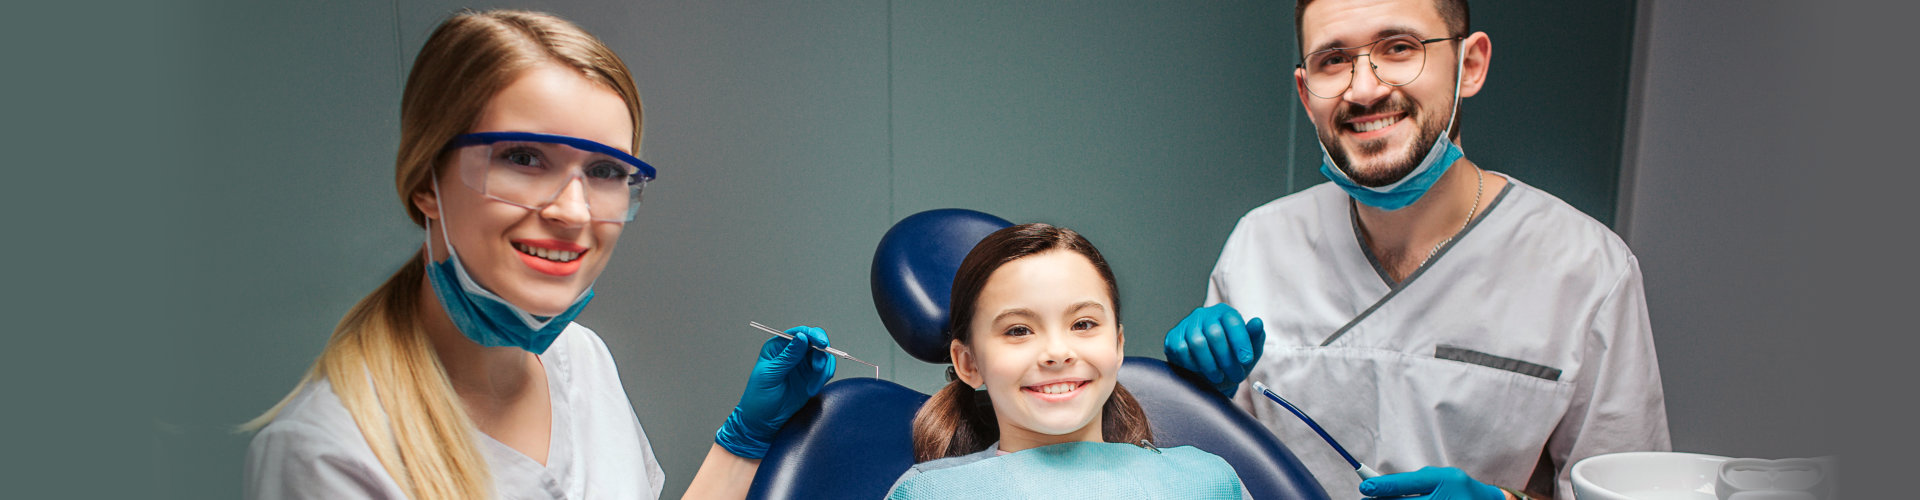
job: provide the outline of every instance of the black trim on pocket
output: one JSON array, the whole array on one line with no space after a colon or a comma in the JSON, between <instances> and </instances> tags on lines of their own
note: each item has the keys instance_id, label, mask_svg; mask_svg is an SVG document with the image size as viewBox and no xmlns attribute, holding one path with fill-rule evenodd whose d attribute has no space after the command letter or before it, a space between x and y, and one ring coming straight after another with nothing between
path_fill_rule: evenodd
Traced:
<instances>
[{"instance_id":1,"label":"black trim on pocket","mask_svg":"<svg viewBox=\"0 0 1920 500\"><path fill-rule=\"evenodd\" d=\"M1442 345L1437 347L1434 356L1441 359L1464 362L1517 373L1557 382L1562 373L1560 369L1457 347Z\"/></svg>"}]
</instances>

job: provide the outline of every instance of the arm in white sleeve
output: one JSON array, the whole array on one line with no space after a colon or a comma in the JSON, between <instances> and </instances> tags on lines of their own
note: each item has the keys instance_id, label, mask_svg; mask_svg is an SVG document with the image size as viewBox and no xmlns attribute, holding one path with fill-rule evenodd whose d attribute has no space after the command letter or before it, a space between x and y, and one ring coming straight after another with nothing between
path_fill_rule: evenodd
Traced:
<instances>
[{"instance_id":1,"label":"arm in white sleeve","mask_svg":"<svg viewBox=\"0 0 1920 500\"><path fill-rule=\"evenodd\" d=\"M1671 447L1662 386L1637 258L1631 258L1591 317L1583 347L1582 372L1574 383L1574 391L1568 410L1549 439L1547 447L1556 468L1556 498L1571 499L1570 465L1582 459L1601 454L1626 451L1668 451Z\"/></svg>"}]
</instances>

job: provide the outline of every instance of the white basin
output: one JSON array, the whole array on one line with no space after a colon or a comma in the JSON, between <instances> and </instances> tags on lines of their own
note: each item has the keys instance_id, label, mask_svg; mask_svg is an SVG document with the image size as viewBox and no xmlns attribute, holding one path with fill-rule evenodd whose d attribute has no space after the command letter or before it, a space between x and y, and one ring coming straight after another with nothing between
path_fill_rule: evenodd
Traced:
<instances>
[{"instance_id":1,"label":"white basin","mask_svg":"<svg viewBox=\"0 0 1920 500\"><path fill-rule=\"evenodd\" d=\"M1590 457L1576 463L1572 469L1571 478L1576 500L1716 500L1715 485L1721 464L1729 457L1679 452L1625 452Z\"/></svg>"}]
</instances>

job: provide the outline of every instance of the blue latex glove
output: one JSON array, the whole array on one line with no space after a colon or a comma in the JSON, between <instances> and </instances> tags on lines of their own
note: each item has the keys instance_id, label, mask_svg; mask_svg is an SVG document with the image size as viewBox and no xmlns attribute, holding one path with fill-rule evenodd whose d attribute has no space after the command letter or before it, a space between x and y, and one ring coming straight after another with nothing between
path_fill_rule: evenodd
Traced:
<instances>
[{"instance_id":1,"label":"blue latex glove","mask_svg":"<svg viewBox=\"0 0 1920 500\"><path fill-rule=\"evenodd\" d=\"M833 376L837 364L830 354L813 349L809 346L828 347L829 340L825 332L819 328L800 326L785 331L795 339L771 338L764 343L740 401L715 435L715 442L736 456L751 459L763 458L775 434L785 422Z\"/></svg>"},{"instance_id":2,"label":"blue latex glove","mask_svg":"<svg viewBox=\"0 0 1920 500\"><path fill-rule=\"evenodd\" d=\"M1369 497L1398 497L1409 496L1416 500L1504 500L1508 497L1503 491L1496 487L1478 482L1459 469L1451 467L1434 467L1428 466L1412 472L1383 475L1363 481L1358 488L1359 492Z\"/></svg>"},{"instance_id":3,"label":"blue latex glove","mask_svg":"<svg viewBox=\"0 0 1920 500\"><path fill-rule=\"evenodd\" d=\"M1247 377L1264 350L1264 327L1261 319L1255 318L1250 322L1244 322L1238 312L1229 305L1223 303L1196 309L1166 334L1164 349L1168 362L1205 376L1219 392L1231 397L1239 384Z\"/></svg>"}]
</instances>

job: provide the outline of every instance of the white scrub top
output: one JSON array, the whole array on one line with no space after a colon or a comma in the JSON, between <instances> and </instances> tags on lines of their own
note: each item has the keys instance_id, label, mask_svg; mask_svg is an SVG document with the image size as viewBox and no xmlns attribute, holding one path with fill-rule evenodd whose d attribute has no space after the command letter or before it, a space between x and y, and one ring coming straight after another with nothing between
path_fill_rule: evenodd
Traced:
<instances>
[{"instance_id":1,"label":"white scrub top","mask_svg":"<svg viewBox=\"0 0 1920 500\"><path fill-rule=\"evenodd\" d=\"M474 432L492 475L495 499L658 499L665 477L627 397L605 344L592 330L571 323L540 358L547 374L553 408L548 463L544 465L480 432ZM245 474L245 497L251 499L340 498L405 499L403 492L382 466L326 379L308 384L251 442Z\"/></svg>"},{"instance_id":2,"label":"white scrub top","mask_svg":"<svg viewBox=\"0 0 1920 500\"><path fill-rule=\"evenodd\" d=\"M1331 183L1321 184L1252 210L1235 227L1211 276L1208 304L1227 302L1247 318L1262 317L1267 337L1264 354L1233 399L1275 433L1307 466L1334 499L1360 497L1353 468L1286 409L1253 393L1250 382L1259 380L1303 409L1360 461L1383 473L1409 472L1428 465L1458 467L1482 482L1521 490L1544 453L1557 469L1557 498L1572 499L1568 466L1582 458L1611 452L1671 449L1664 400L1637 261L1623 242L1607 228L1557 198L1509 177L1510 183L1478 219L1403 283L1393 284L1361 242L1351 199Z\"/></svg>"}]
</instances>

